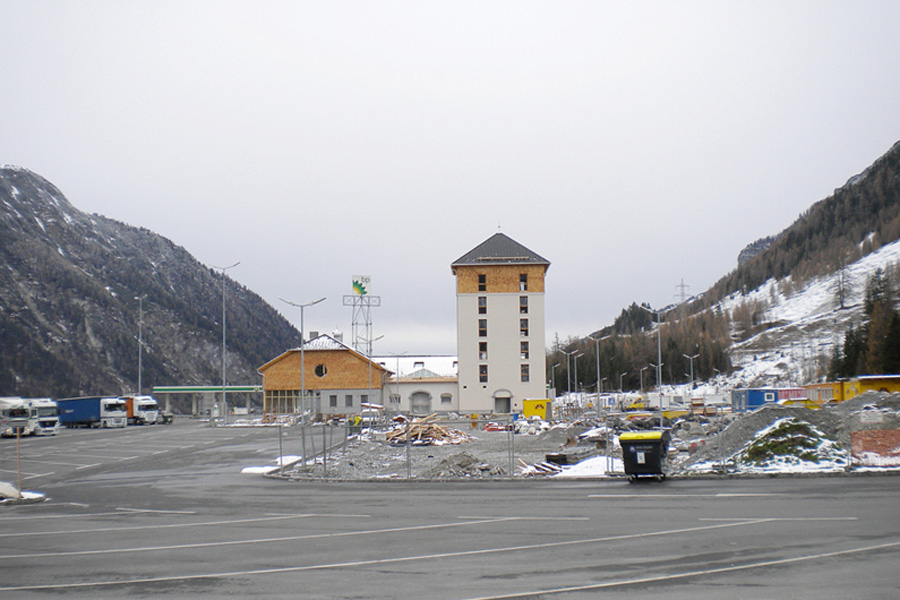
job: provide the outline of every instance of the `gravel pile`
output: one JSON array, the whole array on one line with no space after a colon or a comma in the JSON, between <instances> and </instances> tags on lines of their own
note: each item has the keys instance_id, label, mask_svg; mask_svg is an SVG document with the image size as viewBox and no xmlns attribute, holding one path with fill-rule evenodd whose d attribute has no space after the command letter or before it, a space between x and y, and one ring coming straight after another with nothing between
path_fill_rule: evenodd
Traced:
<instances>
[{"instance_id":1,"label":"gravel pile","mask_svg":"<svg viewBox=\"0 0 900 600\"><path fill-rule=\"evenodd\" d=\"M731 422L720 432L713 431L714 427L709 427L709 434L705 439L705 445L678 464L679 470L684 470L695 464L727 458L739 451L761 431L781 419L789 417L809 423L818 429L827 437L838 442L845 448L850 448L850 432L859 429L859 413L868 407L887 412L882 428L895 428L900 426L900 394L890 394L878 392L869 392L837 405L815 410L799 406L767 405L755 411L735 416Z\"/></svg>"}]
</instances>

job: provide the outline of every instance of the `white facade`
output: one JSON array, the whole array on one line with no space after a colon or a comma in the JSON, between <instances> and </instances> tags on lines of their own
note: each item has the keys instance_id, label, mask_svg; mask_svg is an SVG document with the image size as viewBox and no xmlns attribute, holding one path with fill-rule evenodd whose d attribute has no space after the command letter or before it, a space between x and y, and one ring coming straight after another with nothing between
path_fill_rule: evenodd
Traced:
<instances>
[{"instance_id":1,"label":"white facade","mask_svg":"<svg viewBox=\"0 0 900 600\"><path fill-rule=\"evenodd\" d=\"M458 294L457 299L460 405L461 412L520 412L523 407L522 400L543 398L546 393L544 380L545 351L544 294L540 293L519 292L515 293L490 293ZM522 312L523 298L526 299L527 312ZM479 326L482 320L486 321L486 328Z\"/></svg>"}]
</instances>

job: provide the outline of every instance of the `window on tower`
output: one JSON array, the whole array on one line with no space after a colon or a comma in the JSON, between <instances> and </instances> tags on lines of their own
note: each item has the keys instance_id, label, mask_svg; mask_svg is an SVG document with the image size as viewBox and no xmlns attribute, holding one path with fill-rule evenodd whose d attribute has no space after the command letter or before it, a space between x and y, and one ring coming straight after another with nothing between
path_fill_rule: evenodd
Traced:
<instances>
[{"instance_id":1,"label":"window on tower","mask_svg":"<svg viewBox=\"0 0 900 600\"><path fill-rule=\"evenodd\" d=\"M486 274L479 274L478 277L478 291L486 291Z\"/></svg>"},{"instance_id":2,"label":"window on tower","mask_svg":"<svg viewBox=\"0 0 900 600\"><path fill-rule=\"evenodd\" d=\"M530 382L530 371L529 364L521 364L521 382L526 383Z\"/></svg>"},{"instance_id":3,"label":"window on tower","mask_svg":"<svg viewBox=\"0 0 900 600\"><path fill-rule=\"evenodd\" d=\"M529 360L529 341L522 341L520 344L520 356L522 360Z\"/></svg>"},{"instance_id":4,"label":"window on tower","mask_svg":"<svg viewBox=\"0 0 900 600\"><path fill-rule=\"evenodd\" d=\"M479 360L488 360L488 346L487 342L479 342Z\"/></svg>"},{"instance_id":5,"label":"window on tower","mask_svg":"<svg viewBox=\"0 0 900 600\"><path fill-rule=\"evenodd\" d=\"M529 328L528 319L520 319L520 335L523 337L527 337L529 334Z\"/></svg>"},{"instance_id":6,"label":"window on tower","mask_svg":"<svg viewBox=\"0 0 900 600\"><path fill-rule=\"evenodd\" d=\"M478 314L487 314L487 296L478 296Z\"/></svg>"},{"instance_id":7,"label":"window on tower","mask_svg":"<svg viewBox=\"0 0 900 600\"><path fill-rule=\"evenodd\" d=\"M521 296L519 299L520 314L528 314L528 296Z\"/></svg>"},{"instance_id":8,"label":"window on tower","mask_svg":"<svg viewBox=\"0 0 900 600\"><path fill-rule=\"evenodd\" d=\"M479 337L487 337L487 319L478 319L478 329Z\"/></svg>"},{"instance_id":9,"label":"window on tower","mask_svg":"<svg viewBox=\"0 0 900 600\"><path fill-rule=\"evenodd\" d=\"M524 274L520 274L519 291L523 291L523 292L528 290L528 278L527 274L522 273Z\"/></svg>"},{"instance_id":10,"label":"window on tower","mask_svg":"<svg viewBox=\"0 0 900 600\"><path fill-rule=\"evenodd\" d=\"M479 381L482 383L488 383L488 365L479 365Z\"/></svg>"}]
</instances>

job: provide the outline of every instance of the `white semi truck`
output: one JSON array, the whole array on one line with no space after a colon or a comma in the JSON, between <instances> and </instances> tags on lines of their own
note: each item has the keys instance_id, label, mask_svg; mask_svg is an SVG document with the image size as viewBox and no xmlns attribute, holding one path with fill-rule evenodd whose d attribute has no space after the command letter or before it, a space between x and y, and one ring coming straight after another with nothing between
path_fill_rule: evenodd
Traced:
<instances>
[{"instance_id":1,"label":"white semi truck","mask_svg":"<svg viewBox=\"0 0 900 600\"><path fill-rule=\"evenodd\" d=\"M29 420L29 427L31 435L56 435L59 431L60 427L59 422L59 413L57 405L55 401L49 398L35 398L25 400L30 411Z\"/></svg>"},{"instance_id":2,"label":"white semi truck","mask_svg":"<svg viewBox=\"0 0 900 600\"><path fill-rule=\"evenodd\" d=\"M26 405L25 401L20 397L2 397L0 400L0 436L6 437L29 434L28 428L29 420L29 409Z\"/></svg>"}]
</instances>

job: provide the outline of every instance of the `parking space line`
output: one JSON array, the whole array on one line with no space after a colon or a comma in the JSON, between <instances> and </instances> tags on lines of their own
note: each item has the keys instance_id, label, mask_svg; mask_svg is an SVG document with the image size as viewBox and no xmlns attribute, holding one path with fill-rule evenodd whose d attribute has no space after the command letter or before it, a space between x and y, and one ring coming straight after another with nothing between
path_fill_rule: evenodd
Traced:
<instances>
[{"instance_id":1,"label":"parking space line","mask_svg":"<svg viewBox=\"0 0 900 600\"><path fill-rule=\"evenodd\" d=\"M390 558L316 564L301 566L269 568L189 575L137 578L128 580L43 584L20 586L0 587L0 592L70 588L81 588L137 585L151 583L215 579L304 572L318 570L342 569L471 556L482 556L530 550L544 550L561 547L601 543L614 541L708 531L729 527L753 525L761 521L712 525L644 533L619 535L606 537L458 551L441 553L405 556ZM660 580L679 578L707 573L726 572L731 569L762 567L778 564L783 561L764 561L751 566L733 567L681 574L660 576ZM900 546L899 542L849 551L819 554L817 558ZM503 596L486 597L478 600L498 600L502 598L519 598L553 592L533 592ZM0 556L1 559L46 557L63 554L68 555L81 553L80 552L11 556ZM621 582L612 582L607 584L596 584L596 589L625 585ZM782 562L796 562L800 559L810 560L814 557L786 559ZM339 536L352 534L348 533L322 534L322 536ZM96 552L101 553L122 552L122 549ZM219 542L211 545L229 545L234 542ZM383 531L399 531L407 528L397 528ZM472 524L481 525L484 521L477 521ZM582 589L595 589L589 585ZM652 582L655 578L646 578ZM575 591L582 588L571 588Z\"/></svg>"},{"instance_id":2,"label":"parking space line","mask_svg":"<svg viewBox=\"0 0 900 600\"><path fill-rule=\"evenodd\" d=\"M900 541L809 555L772 560L767 560L739 565L731 565L723 567L667 574L578 586L538 590L508 594L471 598L466 600L512 600L518 598L529 598L552 594L561 594L585 591L591 591L673 581L690 578L711 576L748 570L781 566L811 561L890 549L900 547Z\"/></svg>"}]
</instances>

